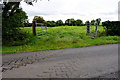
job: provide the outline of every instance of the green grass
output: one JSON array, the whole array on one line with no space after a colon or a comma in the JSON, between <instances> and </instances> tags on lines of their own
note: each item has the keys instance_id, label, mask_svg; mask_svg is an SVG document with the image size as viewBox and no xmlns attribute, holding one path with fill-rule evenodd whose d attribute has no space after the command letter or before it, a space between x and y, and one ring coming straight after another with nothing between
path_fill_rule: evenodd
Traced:
<instances>
[{"instance_id":1,"label":"green grass","mask_svg":"<svg viewBox=\"0 0 120 80\"><path fill-rule=\"evenodd\" d=\"M99 26L98 29L98 37L96 39L92 39L90 36L86 36L86 27L84 26L61 26L57 27L48 27L47 33L42 36L35 36L37 37L32 36L32 27L27 27L23 28L23 31L25 31L29 32L29 38L25 39L26 41L23 41L24 42L25 42L24 44L17 46L4 46L3 44L2 51L3 54L7 53L11 53L28 52L33 51L50 50L55 49L72 48L80 47L91 46L98 45L109 44L120 43L120 36L104 36L104 30L102 26ZM18 44L21 43L21 42L17 42L14 44ZM26 43L27 40L28 42L29 40L29 42ZM94 27L93 28L94 30Z\"/></svg>"}]
</instances>

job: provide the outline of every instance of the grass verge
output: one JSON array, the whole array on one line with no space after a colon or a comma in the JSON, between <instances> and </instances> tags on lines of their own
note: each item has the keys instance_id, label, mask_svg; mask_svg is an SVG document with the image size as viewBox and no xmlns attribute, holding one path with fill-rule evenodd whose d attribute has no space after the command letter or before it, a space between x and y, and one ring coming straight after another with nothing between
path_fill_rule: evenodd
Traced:
<instances>
[{"instance_id":1,"label":"grass verge","mask_svg":"<svg viewBox=\"0 0 120 80\"><path fill-rule=\"evenodd\" d=\"M98 29L98 37L95 39L91 39L91 37L90 36L86 36L86 26L61 26L57 27L48 27L47 33L45 30L44 33L46 33L42 36L35 36L35 38L32 34L32 27L26 27L22 30L30 32L29 33L29 37L24 40L26 40L30 42L22 41L25 42L25 43L21 45L16 45L21 43L22 42L17 42L13 43L14 45L10 44L12 45L6 46L8 45L3 45L2 49L2 53L4 54L8 53L12 53L27 52L35 51L48 50L58 49L71 48L84 47L89 46L102 45L109 44L113 44L120 43L120 36L105 36L104 34L104 30L102 26L99 26ZM94 27L93 28L94 30Z\"/></svg>"}]
</instances>

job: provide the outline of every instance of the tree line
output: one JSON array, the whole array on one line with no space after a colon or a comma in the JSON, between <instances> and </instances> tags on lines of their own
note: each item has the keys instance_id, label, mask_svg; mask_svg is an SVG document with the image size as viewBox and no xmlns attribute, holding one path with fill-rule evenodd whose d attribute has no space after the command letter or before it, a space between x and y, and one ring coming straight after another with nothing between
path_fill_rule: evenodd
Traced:
<instances>
[{"instance_id":1,"label":"tree line","mask_svg":"<svg viewBox=\"0 0 120 80\"><path fill-rule=\"evenodd\" d=\"M50 21L45 21L43 17L39 16L36 16L34 17L32 22L42 23L47 26L49 27L62 26L66 26L64 25L71 26L86 26L84 25L89 24L94 25L96 21L98 24L99 25L100 25L101 19L99 18L95 20L94 19L90 21L86 21L84 24L83 21L80 19L75 20L74 18L68 19L64 21L66 22L64 22L60 19L61 20L53 21L54 20ZM28 27L32 26L32 23L27 22L26 24L25 22L25 27Z\"/></svg>"}]
</instances>

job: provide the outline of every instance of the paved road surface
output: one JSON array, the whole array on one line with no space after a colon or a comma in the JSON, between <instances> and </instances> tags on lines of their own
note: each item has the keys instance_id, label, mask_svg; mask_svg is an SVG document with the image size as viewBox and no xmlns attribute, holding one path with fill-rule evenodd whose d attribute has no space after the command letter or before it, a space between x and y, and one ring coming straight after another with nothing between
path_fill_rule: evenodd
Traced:
<instances>
[{"instance_id":1,"label":"paved road surface","mask_svg":"<svg viewBox=\"0 0 120 80\"><path fill-rule=\"evenodd\" d=\"M105 74L113 73L114 72L118 71L118 44L114 44L112 45L105 45L88 47L80 48L73 48L69 49L53 50L46 51L32 52L26 53L14 54L4 55L3 58L3 78L88 78L97 77L99 76L106 77ZM109 78L110 78L110 76L106 76Z\"/></svg>"}]
</instances>

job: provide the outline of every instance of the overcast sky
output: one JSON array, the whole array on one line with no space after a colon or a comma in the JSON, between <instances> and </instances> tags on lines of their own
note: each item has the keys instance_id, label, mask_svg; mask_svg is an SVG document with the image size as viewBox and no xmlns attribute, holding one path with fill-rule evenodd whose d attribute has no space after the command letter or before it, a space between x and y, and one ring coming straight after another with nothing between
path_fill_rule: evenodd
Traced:
<instances>
[{"instance_id":1,"label":"overcast sky","mask_svg":"<svg viewBox=\"0 0 120 80\"><path fill-rule=\"evenodd\" d=\"M33 6L29 5L28 6L25 2L21 2L21 5L23 9L27 14L30 20L31 23L34 16L41 16L46 20L53 20L55 21L61 19L64 21L69 18L80 19L84 21L85 22L86 20L90 20L98 18L101 18L103 22L104 21L108 20L117 21L118 19L118 3L120 0L49 0L51 1L45 0L38 0L38 2L37 3L33 3Z\"/></svg>"}]
</instances>

